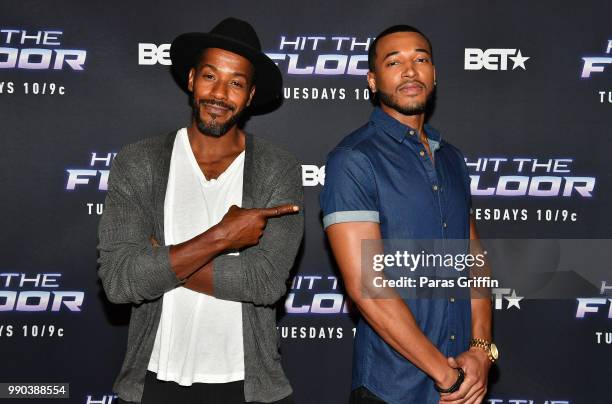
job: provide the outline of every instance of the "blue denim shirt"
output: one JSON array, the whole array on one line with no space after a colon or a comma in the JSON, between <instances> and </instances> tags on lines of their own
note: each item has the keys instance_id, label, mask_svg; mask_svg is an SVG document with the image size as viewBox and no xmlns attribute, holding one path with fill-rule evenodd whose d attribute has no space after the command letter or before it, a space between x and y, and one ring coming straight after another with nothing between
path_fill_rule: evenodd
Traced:
<instances>
[{"instance_id":1,"label":"blue denim shirt","mask_svg":"<svg viewBox=\"0 0 612 404\"><path fill-rule=\"evenodd\" d=\"M330 154L327 161L325 185L320 197L324 228L336 223L356 221L379 222L383 239L469 239L470 181L463 155L457 148L443 140L438 132L426 124L425 131L434 158L433 162L418 137L417 131L397 121L379 108L375 108L368 123L345 138ZM361 319L358 325L354 345L352 389L364 386L388 403L439 403L439 394L433 389L433 381L423 372L388 345L370 326L365 320ZM405 300L421 329L433 344L446 356L456 356L468 349L471 330L471 307L469 299L456 299L449 297L440 299L415 299Z\"/></svg>"}]
</instances>

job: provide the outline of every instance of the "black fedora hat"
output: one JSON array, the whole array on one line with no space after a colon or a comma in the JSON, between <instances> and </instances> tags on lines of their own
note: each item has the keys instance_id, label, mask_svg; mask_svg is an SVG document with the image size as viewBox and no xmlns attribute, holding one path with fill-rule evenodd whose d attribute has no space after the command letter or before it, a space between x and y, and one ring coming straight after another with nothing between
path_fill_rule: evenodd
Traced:
<instances>
[{"instance_id":1,"label":"black fedora hat","mask_svg":"<svg viewBox=\"0 0 612 404\"><path fill-rule=\"evenodd\" d=\"M226 18L217 25L208 33L183 33L173 40L170 51L170 56L172 63L172 69L179 86L188 92L188 72L199 62L198 58L202 50L208 48L219 48L243 56L253 64L255 71L255 78L256 92L251 105L256 108L280 99L282 92L282 76L276 64L261 51L261 45L258 37L253 27L247 22L234 18Z\"/></svg>"}]
</instances>

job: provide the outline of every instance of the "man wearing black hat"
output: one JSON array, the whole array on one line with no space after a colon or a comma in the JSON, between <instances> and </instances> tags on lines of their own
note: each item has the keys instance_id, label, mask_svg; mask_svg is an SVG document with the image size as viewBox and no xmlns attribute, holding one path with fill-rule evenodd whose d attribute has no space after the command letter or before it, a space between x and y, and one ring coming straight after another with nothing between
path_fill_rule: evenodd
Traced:
<instances>
[{"instance_id":1,"label":"man wearing black hat","mask_svg":"<svg viewBox=\"0 0 612 404\"><path fill-rule=\"evenodd\" d=\"M248 108L263 107L279 101L282 88L282 78L277 66L263 53L255 31L248 23L230 17L207 33L182 34L173 41L170 53L176 80L189 94L193 112L190 126L167 135L150 138L125 146L113 160L104 212L99 225L99 274L108 299L114 303L133 303L126 356L114 386L120 402L165 403L224 403L265 402L290 403L292 390L281 366L274 305L285 292L287 278L301 241L303 229L301 178L299 164L289 153L241 130L238 125Z\"/></svg>"}]
</instances>

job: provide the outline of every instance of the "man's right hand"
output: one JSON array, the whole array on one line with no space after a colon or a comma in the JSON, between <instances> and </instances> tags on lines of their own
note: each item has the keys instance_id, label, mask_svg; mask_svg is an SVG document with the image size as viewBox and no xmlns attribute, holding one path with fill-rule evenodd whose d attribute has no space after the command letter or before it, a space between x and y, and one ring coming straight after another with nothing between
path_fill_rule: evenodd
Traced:
<instances>
[{"instance_id":1,"label":"man's right hand","mask_svg":"<svg viewBox=\"0 0 612 404\"><path fill-rule=\"evenodd\" d=\"M460 366L455 363L454 358L448 358L448 366L445 371L443 375L443 379L438 380L434 380L437 386L444 389L448 389L458 380L459 374L456 368ZM452 404L461 404L465 403L465 391L453 393L454 400L453 398ZM451 394L442 393L440 398L439 404L450 404L451 402L443 400ZM461 387L464 387L463 382Z\"/></svg>"},{"instance_id":2,"label":"man's right hand","mask_svg":"<svg viewBox=\"0 0 612 404\"><path fill-rule=\"evenodd\" d=\"M484 351L476 348L476 351L468 350L457 357L457 359L449 356L448 361L449 366L455 368L462 367L465 373L465 378L458 391L450 394L445 394L441 395L440 404L481 404L487 391L487 376L491 363ZM440 387L447 387L443 385Z\"/></svg>"},{"instance_id":3,"label":"man's right hand","mask_svg":"<svg viewBox=\"0 0 612 404\"><path fill-rule=\"evenodd\" d=\"M459 375L457 370L451 366L447 366L443 375L443 379L433 381L441 388L446 389L453 385L457 380Z\"/></svg>"},{"instance_id":4,"label":"man's right hand","mask_svg":"<svg viewBox=\"0 0 612 404\"><path fill-rule=\"evenodd\" d=\"M227 243L227 249L239 249L257 244L262 236L268 219L283 216L287 214L295 213L299 211L299 206L291 204L286 204L275 207L246 209L232 205L219 223L215 226Z\"/></svg>"}]
</instances>

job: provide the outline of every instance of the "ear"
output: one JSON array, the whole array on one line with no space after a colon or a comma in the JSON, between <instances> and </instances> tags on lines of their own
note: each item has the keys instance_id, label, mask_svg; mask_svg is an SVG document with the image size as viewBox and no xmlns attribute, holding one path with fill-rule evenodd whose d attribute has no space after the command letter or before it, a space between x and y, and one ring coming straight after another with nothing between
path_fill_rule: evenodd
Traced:
<instances>
[{"instance_id":1,"label":"ear","mask_svg":"<svg viewBox=\"0 0 612 404\"><path fill-rule=\"evenodd\" d=\"M371 92L374 93L378 92L377 91L376 80L376 76L374 72L370 71L368 71L367 76L367 82Z\"/></svg>"},{"instance_id":2,"label":"ear","mask_svg":"<svg viewBox=\"0 0 612 404\"><path fill-rule=\"evenodd\" d=\"M436 73L435 66L432 65L433 71L434 87L437 85Z\"/></svg>"},{"instance_id":3,"label":"ear","mask_svg":"<svg viewBox=\"0 0 612 404\"><path fill-rule=\"evenodd\" d=\"M191 68L188 75L188 90L191 92L193 92L194 83L195 75L195 68Z\"/></svg>"},{"instance_id":4,"label":"ear","mask_svg":"<svg viewBox=\"0 0 612 404\"><path fill-rule=\"evenodd\" d=\"M250 106L251 103L256 91L256 86L254 85L253 84L250 90L249 98L246 104L248 106Z\"/></svg>"}]
</instances>

